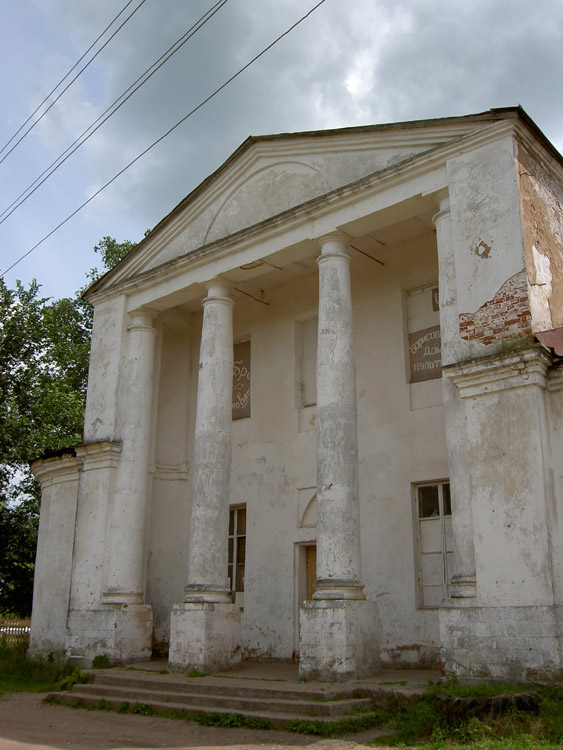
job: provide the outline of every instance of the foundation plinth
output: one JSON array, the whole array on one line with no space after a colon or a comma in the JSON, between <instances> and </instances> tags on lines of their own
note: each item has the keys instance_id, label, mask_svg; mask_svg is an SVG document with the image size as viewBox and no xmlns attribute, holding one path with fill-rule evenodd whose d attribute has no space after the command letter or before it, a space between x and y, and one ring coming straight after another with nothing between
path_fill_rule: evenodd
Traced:
<instances>
[{"instance_id":1,"label":"foundation plinth","mask_svg":"<svg viewBox=\"0 0 563 750\"><path fill-rule=\"evenodd\" d=\"M179 671L195 669L201 672L210 673L234 668L241 663L240 624L240 609L237 605L224 603L177 603L171 612L169 665L172 670Z\"/></svg>"},{"instance_id":2,"label":"foundation plinth","mask_svg":"<svg viewBox=\"0 0 563 750\"><path fill-rule=\"evenodd\" d=\"M379 668L379 629L377 607L375 602L356 600L318 600L305 602L300 612L300 654L299 677L306 680L341 681L366 677L374 674Z\"/></svg>"},{"instance_id":3,"label":"foundation plinth","mask_svg":"<svg viewBox=\"0 0 563 750\"><path fill-rule=\"evenodd\" d=\"M122 663L150 660L152 649L153 618L152 609L149 605L115 604L92 610L70 610L67 623L67 631L65 641L65 650L68 656L84 666L89 666L94 656L105 655L112 661Z\"/></svg>"}]
</instances>

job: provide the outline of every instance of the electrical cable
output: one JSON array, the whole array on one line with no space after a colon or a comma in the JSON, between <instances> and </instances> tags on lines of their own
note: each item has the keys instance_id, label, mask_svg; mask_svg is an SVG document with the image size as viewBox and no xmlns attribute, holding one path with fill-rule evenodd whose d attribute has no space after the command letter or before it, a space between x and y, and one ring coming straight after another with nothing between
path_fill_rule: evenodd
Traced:
<instances>
[{"instance_id":1,"label":"electrical cable","mask_svg":"<svg viewBox=\"0 0 563 750\"><path fill-rule=\"evenodd\" d=\"M229 0L219 0L205 13L172 45L155 61L92 123L65 150L8 206L0 214L0 225L40 187L74 153L112 116L177 52L208 22Z\"/></svg>"},{"instance_id":2,"label":"electrical cable","mask_svg":"<svg viewBox=\"0 0 563 750\"><path fill-rule=\"evenodd\" d=\"M78 213L95 198L152 149L166 138L190 117L205 105L273 47L282 39L289 34L323 4L327 0L320 0L310 10L241 68L167 131L118 172L107 182L96 191L77 208L25 253L7 268L0 272L0 277L11 270L35 250Z\"/></svg>"},{"instance_id":3,"label":"electrical cable","mask_svg":"<svg viewBox=\"0 0 563 750\"><path fill-rule=\"evenodd\" d=\"M104 35L119 17L134 0L129 0L121 10L95 40L63 77L55 86L37 107L22 124L18 129L0 149L0 154L4 151L11 142L54 93L62 84L71 73Z\"/></svg>"},{"instance_id":4,"label":"electrical cable","mask_svg":"<svg viewBox=\"0 0 563 750\"><path fill-rule=\"evenodd\" d=\"M93 56L79 71L76 75L23 134L15 143L4 155L0 160L1 165L5 160L15 149L50 110L86 69L102 51L146 1L147 0L141 0L138 5L111 35Z\"/></svg>"}]
</instances>

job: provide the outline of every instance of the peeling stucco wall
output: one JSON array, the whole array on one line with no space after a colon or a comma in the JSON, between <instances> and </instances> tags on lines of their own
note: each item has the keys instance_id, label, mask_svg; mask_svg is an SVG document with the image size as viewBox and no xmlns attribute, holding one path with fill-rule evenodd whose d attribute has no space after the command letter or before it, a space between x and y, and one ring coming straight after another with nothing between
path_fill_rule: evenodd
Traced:
<instances>
[{"instance_id":1,"label":"peeling stucco wall","mask_svg":"<svg viewBox=\"0 0 563 750\"><path fill-rule=\"evenodd\" d=\"M512 340L524 337L531 333L531 315L528 302L528 291L525 271L523 270L506 281L491 300L486 302L474 313L464 313L459 316L460 337L469 341L478 341L486 345L494 342Z\"/></svg>"},{"instance_id":2,"label":"peeling stucco wall","mask_svg":"<svg viewBox=\"0 0 563 750\"><path fill-rule=\"evenodd\" d=\"M458 362L481 356L487 356L503 347L507 341L522 339L531 333L527 280L525 272L524 250L520 218L520 206L513 137L506 138L452 158L448 163L448 174L450 186L452 252L455 258L455 278L459 337L451 349L451 353Z\"/></svg>"},{"instance_id":3,"label":"peeling stucco wall","mask_svg":"<svg viewBox=\"0 0 563 750\"><path fill-rule=\"evenodd\" d=\"M520 196L526 267L532 316L532 328L535 333L563 326L563 187L539 161L520 145L517 151L518 180Z\"/></svg>"}]
</instances>

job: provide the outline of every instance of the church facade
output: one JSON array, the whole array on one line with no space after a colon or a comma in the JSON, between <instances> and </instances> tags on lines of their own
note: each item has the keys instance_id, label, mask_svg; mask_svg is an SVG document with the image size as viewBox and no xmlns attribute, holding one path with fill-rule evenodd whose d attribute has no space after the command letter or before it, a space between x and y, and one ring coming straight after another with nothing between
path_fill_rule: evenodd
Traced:
<instances>
[{"instance_id":1,"label":"church facade","mask_svg":"<svg viewBox=\"0 0 563 750\"><path fill-rule=\"evenodd\" d=\"M381 666L442 666L447 674L498 679L561 679L563 669L563 159L520 107L463 117L250 138L223 165L164 218L138 246L85 294L95 310L83 444L34 461L33 470L43 489L30 648L35 653L63 652L85 664L100 653L122 663L167 654L172 669L210 672L235 666L241 659L298 660L301 677L337 680L374 673Z\"/></svg>"}]
</instances>

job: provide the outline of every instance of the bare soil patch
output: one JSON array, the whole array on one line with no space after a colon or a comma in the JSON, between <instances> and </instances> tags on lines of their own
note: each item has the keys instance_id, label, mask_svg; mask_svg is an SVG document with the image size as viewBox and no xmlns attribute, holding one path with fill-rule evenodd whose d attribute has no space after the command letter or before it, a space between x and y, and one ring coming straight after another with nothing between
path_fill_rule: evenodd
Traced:
<instances>
[{"instance_id":1,"label":"bare soil patch","mask_svg":"<svg viewBox=\"0 0 563 750\"><path fill-rule=\"evenodd\" d=\"M189 722L141 716L122 715L111 712L78 710L62 706L42 704L43 693L11 693L0 698L0 750L111 750L119 748L133 748L139 750L151 748L168 748L175 750L206 748L213 750L227 747L235 749L280 750L299 747L310 747L316 750L353 750L358 747L355 741L341 739L329 740L277 731L256 731L252 730L205 727Z\"/></svg>"}]
</instances>

